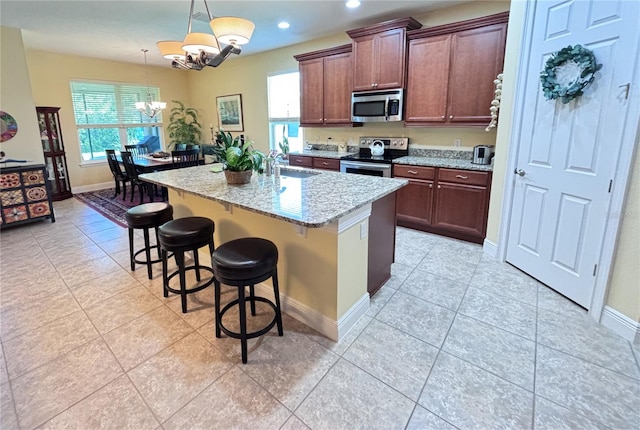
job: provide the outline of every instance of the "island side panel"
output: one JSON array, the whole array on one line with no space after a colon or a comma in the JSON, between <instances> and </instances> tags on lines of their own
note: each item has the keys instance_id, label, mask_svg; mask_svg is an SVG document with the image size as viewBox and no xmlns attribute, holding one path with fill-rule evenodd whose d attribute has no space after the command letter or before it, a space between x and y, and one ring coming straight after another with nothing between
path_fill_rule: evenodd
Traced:
<instances>
[{"instance_id":1,"label":"island side panel","mask_svg":"<svg viewBox=\"0 0 640 430\"><path fill-rule=\"evenodd\" d=\"M344 333L356 321L348 322L340 319L348 318L349 310L358 314L353 316L355 320L368 309L369 301L367 291L368 237L362 237L361 230L368 231L369 217L352 226L339 234L338 243L338 319L348 326L344 327L341 323L340 334ZM358 309L351 309L362 300L365 295L367 300L366 306Z\"/></svg>"},{"instance_id":2,"label":"island side panel","mask_svg":"<svg viewBox=\"0 0 640 430\"><path fill-rule=\"evenodd\" d=\"M174 218L189 216L203 216L212 219L216 224L214 236L216 246L236 238L253 236L266 238L274 242L279 250L278 270L281 294L298 308L310 310L308 317L304 322L332 338L337 331L337 320L366 292L366 276L367 240L359 238L360 225L358 224L339 234L329 228L310 228L302 235L298 233L300 227L284 221L234 207L228 213L222 204L190 194L169 189L169 200L174 208ZM345 246L339 248L339 239L344 236ZM342 296L340 308L338 304L339 291ZM331 330L327 331L326 325L335 325ZM338 267L344 267L343 271L339 273Z\"/></svg>"},{"instance_id":3,"label":"island side panel","mask_svg":"<svg viewBox=\"0 0 640 430\"><path fill-rule=\"evenodd\" d=\"M396 211L396 191L372 203L372 210L369 223L368 276L367 291L371 297L391 278L391 265L394 261L395 253Z\"/></svg>"}]
</instances>

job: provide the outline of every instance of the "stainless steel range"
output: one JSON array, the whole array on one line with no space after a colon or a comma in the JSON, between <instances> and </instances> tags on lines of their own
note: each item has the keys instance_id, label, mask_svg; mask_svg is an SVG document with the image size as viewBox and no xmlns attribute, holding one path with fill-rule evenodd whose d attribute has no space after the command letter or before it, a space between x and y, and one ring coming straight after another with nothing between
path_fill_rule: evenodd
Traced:
<instances>
[{"instance_id":1,"label":"stainless steel range","mask_svg":"<svg viewBox=\"0 0 640 430\"><path fill-rule=\"evenodd\" d=\"M393 159L408 155L408 150L409 138L381 137L361 137L359 140L359 152L355 155L342 158L340 162L340 172L353 173L374 176L391 177L392 165Z\"/></svg>"}]
</instances>

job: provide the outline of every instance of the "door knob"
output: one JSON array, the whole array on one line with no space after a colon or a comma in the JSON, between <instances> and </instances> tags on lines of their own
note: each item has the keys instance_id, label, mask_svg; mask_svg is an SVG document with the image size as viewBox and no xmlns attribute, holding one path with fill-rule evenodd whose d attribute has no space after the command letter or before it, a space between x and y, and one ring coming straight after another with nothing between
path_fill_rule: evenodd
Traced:
<instances>
[{"instance_id":1,"label":"door knob","mask_svg":"<svg viewBox=\"0 0 640 430\"><path fill-rule=\"evenodd\" d=\"M516 169L515 168L514 173L522 177L525 176L526 172L522 169Z\"/></svg>"}]
</instances>

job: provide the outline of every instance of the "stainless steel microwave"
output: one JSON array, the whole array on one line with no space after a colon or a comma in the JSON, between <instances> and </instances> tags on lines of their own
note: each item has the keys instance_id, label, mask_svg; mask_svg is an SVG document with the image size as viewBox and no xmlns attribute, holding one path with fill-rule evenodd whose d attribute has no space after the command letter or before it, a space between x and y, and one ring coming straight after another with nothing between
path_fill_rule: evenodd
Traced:
<instances>
[{"instance_id":1,"label":"stainless steel microwave","mask_svg":"<svg viewBox=\"0 0 640 430\"><path fill-rule=\"evenodd\" d=\"M352 122L389 122L402 121L403 117L403 89L393 89L395 90L380 91L352 92L351 112Z\"/></svg>"}]
</instances>

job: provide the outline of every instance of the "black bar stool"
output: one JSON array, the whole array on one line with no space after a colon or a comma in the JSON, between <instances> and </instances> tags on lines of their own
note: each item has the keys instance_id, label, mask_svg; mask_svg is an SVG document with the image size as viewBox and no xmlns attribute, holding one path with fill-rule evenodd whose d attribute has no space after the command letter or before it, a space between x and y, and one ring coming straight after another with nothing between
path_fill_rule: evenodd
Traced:
<instances>
[{"instance_id":1,"label":"black bar stool","mask_svg":"<svg viewBox=\"0 0 640 430\"><path fill-rule=\"evenodd\" d=\"M220 246L212 254L212 266L214 271L216 332L216 337L221 338L221 331L231 337L241 340L242 362L247 364L247 340L261 336L269 331L277 324L279 336L283 336L282 322L277 272L278 251L276 246L269 240L258 238L241 238L226 243ZM255 301L265 302L274 310L275 315L272 321L262 329L247 334L245 300L245 286L250 286L249 299L252 316L256 315ZM222 316L236 304L239 308L240 333L229 330L222 323ZM263 297L256 297L254 291L254 285L272 277L275 303ZM238 287L238 299L232 301L220 309L220 283Z\"/></svg>"},{"instance_id":2,"label":"black bar stool","mask_svg":"<svg viewBox=\"0 0 640 430\"><path fill-rule=\"evenodd\" d=\"M214 279L212 268L199 264L198 248L208 245L210 256L214 251L214 241L213 236L215 225L212 220L202 217L184 217L165 223L159 229L159 242L162 261L163 279L163 289L164 297L168 297L168 292L181 295L182 307L182 312L187 313L186 295L202 290L212 284ZM195 270L197 283L201 283L201 269L210 272L213 276L202 285L198 285L189 289L186 288L186 272L190 270ZM169 252L173 253L178 269L169 275L167 261ZM184 255L185 251L193 251L194 265L185 267ZM170 280L179 275L180 290L169 287Z\"/></svg>"},{"instance_id":3,"label":"black bar stool","mask_svg":"<svg viewBox=\"0 0 640 430\"><path fill-rule=\"evenodd\" d=\"M156 263L161 261L161 256L160 249L158 245L158 228L163 224L173 219L173 207L167 203L161 203L159 202L142 204L129 209L126 214L126 219L128 227L130 255L131 270L135 271L135 264L143 264L147 266L148 274L148 278L152 280L152 264ZM143 229L144 239L144 248L134 252L134 229ZM156 236L156 245L151 246L149 239L149 228L154 228ZM151 260L151 249L158 248L158 259ZM146 261L140 260L135 258L143 252L146 254Z\"/></svg>"}]
</instances>

